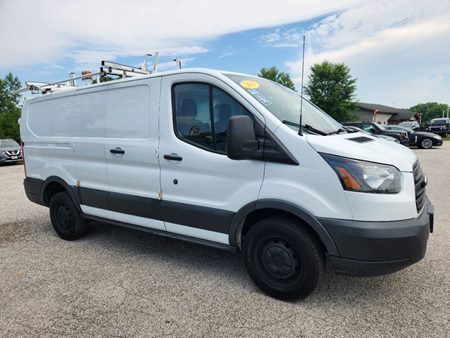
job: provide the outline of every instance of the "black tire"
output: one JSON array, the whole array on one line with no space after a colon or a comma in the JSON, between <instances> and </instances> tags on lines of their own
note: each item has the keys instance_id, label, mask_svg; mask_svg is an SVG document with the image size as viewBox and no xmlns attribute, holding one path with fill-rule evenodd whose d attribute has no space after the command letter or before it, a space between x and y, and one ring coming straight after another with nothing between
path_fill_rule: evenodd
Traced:
<instances>
[{"instance_id":1,"label":"black tire","mask_svg":"<svg viewBox=\"0 0 450 338\"><path fill-rule=\"evenodd\" d=\"M76 240L86 235L88 231L88 221L82 218L75 206L71 197L67 192L59 192L52 197L50 202L49 209L51 221L56 232L63 240Z\"/></svg>"},{"instance_id":2,"label":"black tire","mask_svg":"<svg viewBox=\"0 0 450 338\"><path fill-rule=\"evenodd\" d=\"M254 225L245 236L243 244L243 255L248 273L254 282L262 291L275 298L286 300L304 299L314 291L324 270L325 261L324 254L317 240L304 225L288 218L278 217L272 217L260 221Z\"/></svg>"},{"instance_id":3,"label":"black tire","mask_svg":"<svg viewBox=\"0 0 450 338\"><path fill-rule=\"evenodd\" d=\"M419 144L419 147L423 149L431 149L433 145L433 142L431 138L425 138L421 140Z\"/></svg>"}]
</instances>

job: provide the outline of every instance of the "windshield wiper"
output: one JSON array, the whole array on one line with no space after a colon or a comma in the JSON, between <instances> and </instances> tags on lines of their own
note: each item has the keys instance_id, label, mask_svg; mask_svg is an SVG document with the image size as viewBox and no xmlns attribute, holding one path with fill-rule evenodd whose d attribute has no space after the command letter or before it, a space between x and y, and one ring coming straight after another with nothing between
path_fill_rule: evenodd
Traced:
<instances>
[{"instance_id":1,"label":"windshield wiper","mask_svg":"<svg viewBox=\"0 0 450 338\"><path fill-rule=\"evenodd\" d=\"M315 128L308 124L306 124L301 127L308 132L321 135L324 136L329 135L329 134L320 130ZM298 127L300 126L299 123L292 122L287 120L282 120L282 123L292 126Z\"/></svg>"},{"instance_id":2,"label":"windshield wiper","mask_svg":"<svg viewBox=\"0 0 450 338\"><path fill-rule=\"evenodd\" d=\"M306 131L324 136L329 135L329 134L320 130L315 128L308 124L306 124L302 126ZM299 123L292 122L287 120L282 120L282 123L292 126L298 127L300 126Z\"/></svg>"},{"instance_id":3,"label":"windshield wiper","mask_svg":"<svg viewBox=\"0 0 450 338\"><path fill-rule=\"evenodd\" d=\"M324 136L326 136L330 134L328 133L327 133L318 129L315 128L308 124L304 124L306 125L303 125L303 128L308 131Z\"/></svg>"},{"instance_id":4,"label":"windshield wiper","mask_svg":"<svg viewBox=\"0 0 450 338\"><path fill-rule=\"evenodd\" d=\"M292 126L299 127L299 124L297 123L286 120L282 120L282 123L285 124Z\"/></svg>"},{"instance_id":5,"label":"windshield wiper","mask_svg":"<svg viewBox=\"0 0 450 338\"><path fill-rule=\"evenodd\" d=\"M342 133L346 133L348 132L347 130L343 128L340 128L332 132L328 133L328 135L338 134Z\"/></svg>"}]
</instances>

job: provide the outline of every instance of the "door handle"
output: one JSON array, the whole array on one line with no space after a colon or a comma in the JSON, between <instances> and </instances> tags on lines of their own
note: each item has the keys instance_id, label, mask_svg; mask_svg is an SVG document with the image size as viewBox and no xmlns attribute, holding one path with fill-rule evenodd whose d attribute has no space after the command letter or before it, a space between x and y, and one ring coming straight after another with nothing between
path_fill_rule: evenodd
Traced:
<instances>
[{"instance_id":1,"label":"door handle","mask_svg":"<svg viewBox=\"0 0 450 338\"><path fill-rule=\"evenodd\" d=\"M174 161L182 161L182 157L181 157L177 154L173 154L174 153L170 154L166 154L164 155L164 159Z\"/></svg>"},{"instance_id":2,"label":"door handle","mask_svg":"<svg viewBox=\"0 0 450 338\"><path fill-rule=\"evenodd\" d=\"M115 154L123 154L126 152L122 149L123 148L117 147L113 149L110 149L110 153Z\"/></svg>"}]
</instances>

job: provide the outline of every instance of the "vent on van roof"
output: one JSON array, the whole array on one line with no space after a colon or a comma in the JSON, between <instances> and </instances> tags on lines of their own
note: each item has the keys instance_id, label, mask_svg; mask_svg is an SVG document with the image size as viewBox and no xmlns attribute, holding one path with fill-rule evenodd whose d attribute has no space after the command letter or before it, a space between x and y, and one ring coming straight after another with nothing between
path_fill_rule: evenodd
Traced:
<instances>
[{"instance_id":1,"label":"vent on van roof","mask_svg":"<svg viewBox=\"0 0 450 338\"><path fill-rule=\"evenodd\" d=\"M350 138L346 139L349 140L360 143L370 142L374 140L374 139L368 137L362 136L358 137Z\"/></svg>"}]
</instances>

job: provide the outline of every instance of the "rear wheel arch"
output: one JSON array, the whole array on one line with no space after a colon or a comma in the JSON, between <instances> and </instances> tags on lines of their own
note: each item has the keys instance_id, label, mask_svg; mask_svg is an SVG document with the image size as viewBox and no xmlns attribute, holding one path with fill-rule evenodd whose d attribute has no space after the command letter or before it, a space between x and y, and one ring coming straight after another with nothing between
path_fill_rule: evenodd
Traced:
<instances>
[{"instance_id":1,"label":"rear wheel arch","mask_svg":"<svg viewBox=\"0 0 450 338\"><path fill-rule=\"evenodd\" d=\"M323 246L325 251L332 255L339 255L338 249L330 235L316 217L306 210L296 205L284 201L267 199L254 202L248 204L239 210L233 218L230 227L230 244L240 249L242 244L242 239L245 233L249 231L251 227L263 219L275 216L283 218L289 218L305 226L319 241Z\"/></svg>"},{"instance_id":2,"label":"rear wheel arch","mask_svg":"<svg viewBox=\"0 0 450 338\"><path fill-rule=\"evenodd\" d=\"M71 186L61 178L56 176L49 176L44 182L42 186L41 197L42 200L46 206L50 206L51 198L56 194L64 191L68 193L72 199L77 210L81 212L80 205L80 200L76 188Z\"/></svg>"}]
</instances>

